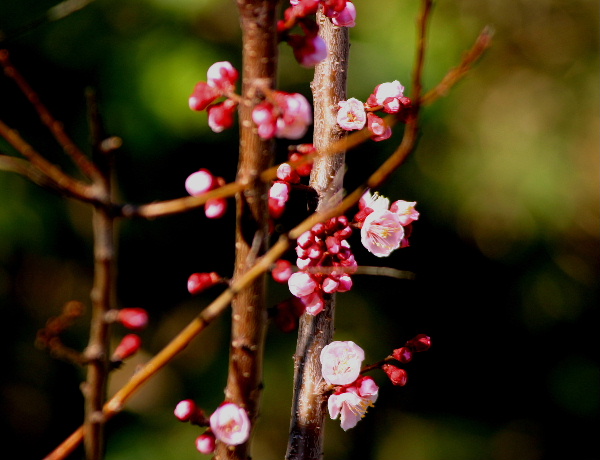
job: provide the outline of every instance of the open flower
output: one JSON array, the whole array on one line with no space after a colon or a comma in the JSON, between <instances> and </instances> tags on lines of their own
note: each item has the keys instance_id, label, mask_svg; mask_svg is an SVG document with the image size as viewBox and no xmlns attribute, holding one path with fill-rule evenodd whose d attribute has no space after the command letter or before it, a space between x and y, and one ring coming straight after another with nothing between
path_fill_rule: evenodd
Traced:
<instances>
[{"instance_id":1,"label":"open flower","mask_svg":"<svg viewBox=\"0 0 600 460\"><path fill-rule=\"evenodd\" d=\"M404 229L400 223L400 219L398 215L388 210L376 210L369 214L364 221L361 230L361 242L368 251L378 257L388 257L391 252L400 247L404 234Z\"/></svg>"},{"instance_id":2,"label":"open flower","mask_svg":"<svg viewBox=\"0 0 600 460\"><path fill-rule=\"evenodd\" d=\"M401 225L405 226L416 220L418 220L419 216L419 212L415 210L416 202L408 202L403 200L398 200L391 204L390 211L398 214L400 221Z\"/></svg>"},{"instance_id":3,"label":"open flower","mask_svg":"<svg viewBox=\"0 0 600 460\"><path fill-rule=\"evenodd\" d=\"M233 403L224 403L210 416L210 426L213 433L219 441L229 445L238 445L244 443L249 437L251 425L246 411Z\"/></svg>"},{"instance_id":4,"label":"open flower","mask_svg":"<svg viewBox=\"0 0 600 460\"><path fill-rule=\"evenodd\" d=\"M337 116L337 121L341 128L345 130L361 130L365 125L367 118L363 102L355 98L351 98L345 101L341 101L337 104L340 106Z\"/></svg>"},{"instance_id":5,"label":"open flower","mask_svg":"<svg viewBox=\"0 0 600 460\"><path fill-rule=\"evenodd\" d=\"M362 361L364 360L364 350L352 341L334 341L324 347L321 352L320 357L323 377L327 383L334 385L346 385L350 384L356 380L360 374Z\"/></svg>"},{"instance_id":6,"label":"open flower","mask_svg":"<svg viewBox=\"0 0 600 460\"><path fill-rule=\"evenodd\" d=\"M378 387L374 380L370 377L363 376L354 382L352 385L340 388L337 392L331 395L328 400L328 408L331 419L335 419L340 415L341 427L345 431L354 427L365 414L368 408L372 406L377 399L378 395Z\"/></svg>"}]
</instances>

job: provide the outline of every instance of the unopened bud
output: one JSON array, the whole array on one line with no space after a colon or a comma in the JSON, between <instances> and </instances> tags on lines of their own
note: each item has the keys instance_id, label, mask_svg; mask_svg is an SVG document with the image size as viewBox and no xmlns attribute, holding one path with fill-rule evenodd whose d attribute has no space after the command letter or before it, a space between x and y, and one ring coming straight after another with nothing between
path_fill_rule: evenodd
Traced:
<instances>
[{"instance_id":1,"label":"unopened bud","mask_svg":"<svg viewBox=\"0 0 600 460\"><path fill-rule=\"evenodd\" d=\"M395 349L392 354L393 358L397 360L402 363L407 363L411 361L412 360L413 352L407 347L400 347L402 348Z\"/></svg>"},{"instance_id":2,"label":"unopened bud","mask_svg":"<svg viewBox=\"0 0 600 460\"><path fill-rule=\"evenodd\" d=\"M124 337L116 348L113 354L112 359L114 361L123 361L137 352L141 346L142 341L138 335L134 334L129 334Z\"/></svg>"},{"instance_id":3,"label":"unopened bud","mask_svg":"<svg viewBox=\"0 0 600 460\"><path fill-rule=\"evenodd\" d=\"M292 265L289 261L282 259L275 261L275 266L272 270L272 276L275 281L281 283L286 283L293 272Z\"/></svg>"},{"instance_id":4,"label":"unopened bud","mask_svg":"<svg viewBox=\"0 0 600 460\"><path fill-rule=\"evenodd\" d=\"M198 407L194 401L190 399L186 399L179 402L174 410L174 414L176 418L183 422L190 422L197 425L204 426L208 426L208 420L205 415L203 411Z\"/></svg>"},{"instance_id":5,"label":"unopened bud","mask_svg":"<svg viewBox=\"0 0 600 460\"><path fill-rule=\"evenodd\" d=\"M195 273L191 275L188 279L187 287L190 294L198 294L211 287L221 281L221 277L215 272L209 273Z\"/></svg>"},{"instance_id":6,"label":"unopened bud","mask_svg":"<svg viewBox=\"0 0 600 460\"><path fill-rule=\"evenodd\" d=\"M412 339L406 342L405 346L409 348L413 351L418 352L427 351L431 346L431 341L430 337L424 334L419 334Z\"/></svg>"},{"instance_id":7,"label":"unopened bud","mask_svg":"<svg viewBox=\"0 0 600 460\"><path fill-rule=\"evenodd\" d=\"M216 439L212 432L208 431L196 438L196 448L200 453L209 455L213 453L215 449Z\"/></svg>"},{"instance_id":8,"label":"unopened bud","mask_svg":"<svg viewBox=\"0 0 600 460\"><path fill-rule=\"evenodd\" d=\"M140 330L146 327L148 323L148 315L145 309L139 308L124 308L118 311L118 321L122 323L126 327L133 330Z\"/></svg>"},{"instance_id":9,"label":"unopened bud","mask_svg":"<svg viewBox=\"0 0 600 460\"><path fill-rule=\"evenodd\" d=\"M405 370L389 364L383 364L382 369L388 376L393 384L397 386L402 386L406 385L407 381L407 374Z\"/></svg>"}]
</instances>

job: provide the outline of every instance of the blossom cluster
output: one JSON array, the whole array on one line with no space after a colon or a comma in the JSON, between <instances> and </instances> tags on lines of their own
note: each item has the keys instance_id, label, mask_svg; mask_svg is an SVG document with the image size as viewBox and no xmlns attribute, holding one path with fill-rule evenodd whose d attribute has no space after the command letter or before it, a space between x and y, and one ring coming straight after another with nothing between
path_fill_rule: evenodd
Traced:
<instances>
[{"instance_id":1,"label":"blossom cluster","mask_svg":"<svg viewBox=\"0 0 600 460\"><path fill-rule=\"evenodd\" d=\"M365 248L378 257L387 257L393 250L409 246L408 237L411 228L410 224L419 218L419 213L415 209L416 202L408 202L400 199L390 205L389 199L376 193L372 194L368 190L361 198L359 202L359 210L354 219L357 225L361 230L361 242Z\"/></svg>"},{"instance_id":2,"label":"blossom cluster","mask_svg":"<svg viewBox=\"0 0 600 460\"><path fill-rule=\"evenodd\" d=\"M341 427L345 430L353 428L366 413L367 409L373 405L377 399L379 387L371 377L360 375L364 371L360 368L365 357L364 350L353 341L334 341L327 345L321 350L320 357L322 376L326 383L334 387L328 399L328 410L331 418L336 419L340 417ZM428 350L431 345L431 338L424 334L420 334L406 342L404 346L393 351L392 355L370 368L380 367L394 385L403 386L407 383L407 374L405 370L387 362L394 359L404 363L411 361L414 353Z\"/></svg>"},{"instance_id":3,"label":"blossom cluster","mask_svg":"<svg viewBox=\"0 0 600 460\"><path fill-rule=\"evenodd\" d=\"M244 409L233 403L229 402L225 402L218 407L209 418L206 417L203 410L199 408L193 400L188 399L179 402L175 408L174 413L177 418L183 422L189 422L196 425L209 427L205 432L196 439L196 447L199 452L205 454L213 454L217 440L230 446L240 445L248 440L250 434L251 424L247 413Z\"/></svg>"},{"instance_id":4,"label":"blossom cluster","mask_svg":"<svg viewBox=\"0 0 600 460\"><path fill-rule=\"evenodd\" d=\"M328 52L326 43L318 34L319 27L312 17L322 5L324 14L329 17L334 25L341 27L355 27L356 9L353 3L348 0L290 0L291 6L285 10L283 19L278 22L278 32L281 41L285 41L292 47L295 57L300 64L307 67L312 67L326 58ZM298 24L304 34L294 34L289 32Z\"/></svg>"},{"instance_id":5,"label":"blossom cluster","mask_svg":"<svg viewBox=\"0 0 600 460\"><path fill-rule=\"evenodd\" d=\"M391 136L392 132L391 128L386 124L384 119L374 113L381 110L386 113L393 114L397 114L401 119L405 119L409 116L411 108L411 102L409 98L404 96L404 88L396 79L395 81L383 83L377 86L369 97L366 104L355 98L339 102L339 108L337 116L337 121L340 127L347 131L363 129L366 124L369 131L372 133L371 138L376 141L381 141L387 139Z\"/></svg>"},{"instance_id":6,"label":"blossom cluster","mask_svg":"<svg viewBox=\"0 0 600 460\"><path fill-rule=\"evenodd\" d=\"M307 314L316 315L324 309L324 295L349 291L352 286L352 280L350 275L356 271L357 264L347 239L353 233L348 220L345 216L331 218L327 222L317 224L310 230L302 234L297 240L296 250L298 271L292 274L288 280L288 286L291 293L303 302Z\"/></svg>"}]
</instances>

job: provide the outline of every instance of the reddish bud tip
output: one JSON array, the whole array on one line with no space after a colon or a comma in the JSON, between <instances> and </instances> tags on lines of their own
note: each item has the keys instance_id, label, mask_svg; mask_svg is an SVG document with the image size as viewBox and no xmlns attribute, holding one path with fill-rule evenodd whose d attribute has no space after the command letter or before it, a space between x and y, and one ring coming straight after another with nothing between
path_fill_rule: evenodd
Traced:
<instances>
[{"instance_id":1,"label":"reddish bud tip","mask_svg":"<svg viewBox=\"0 0 600 460\"><path fill-rule=\"evenodd\" d=\"M118 321L122 323L126 327L133 330L140 330L146 327L148 323L148 315L145 309L139 308L124 308L118 311Z\"/></svg>"},{"instance_id":2,"label":"reddish bud tip","mask_svg":"<svg viewBox=\"0 0 600 460\"><path fill-rule=\"evenodd\" d=\"M402 386L406 385L407 381L407 374L405 370L389 364L383 364L382 369L388 376L393 384L397 386Z\"/></svg>"},{"instance_id":3,"label":"reddish bud tip","mask_svg":"<svg viewBox=\"0 0 600 460\"><path fill-rule=\"evenodd\" d=\"M208 421L203 411L198 407L194 401L190 399L186 399L179 402L174 410L174 414L176 418L183 422L190 422L197 425L204 426L208 426Z\"/></svg>"},{"instance_id":4,"label":"reddish bud tip","mask_svg":"<svg viewBox=\"0 0 600 460\"><path fill-rule=\"evenodd\" d=\"M420 334L412 339L406 342L405 346L415 352L419 352L426 351L431 347L431 341L430 337L424 334Z\"/></svg>"},{"instance_id":5,"label":"reddish bud tip","mask_svg":"<svg viewBox=\"0 0 600 460\"><path fill-rule=\"evenodd\" d=\"M187 287L189 292L194 295L200 293L216 284L221 281L221 277L215 272L209 273L195 273L191 275L188 279Z\"/></svg>"},{"instance_id":6,"label":"reddish bud tip","mask_svg":"<svg viewBox=\"0 0 600 460\"><path fill-rule=\"evenodd\" d=\"M141 339L138 335L134 334L129 334L124 337L116 348L113 354L112 359L116 361L122 361L136 353L140 348L142 343Z\"/></svg>"},{"instance_id":7,"label":"reddish bud tip","mask_svg":"<svg viewBox=\"0 0 600 460\"><path fill-rule=\"evenodd\" d=\"M412 360L413 352L407 347L400 347L402 348L394 349L392 357L402 363L407 363L411 361Z\"/></svg>"}]
</instances>

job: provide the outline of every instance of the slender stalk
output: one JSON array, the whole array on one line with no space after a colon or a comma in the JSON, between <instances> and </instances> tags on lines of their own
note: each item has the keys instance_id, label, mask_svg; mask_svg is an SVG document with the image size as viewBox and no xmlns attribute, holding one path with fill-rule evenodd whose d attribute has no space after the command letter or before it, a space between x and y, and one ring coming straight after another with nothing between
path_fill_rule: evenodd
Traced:
<instances>
[{"instance_id":1,"label":"slender stalk","mask_svg":"<svg viewBox=\"0 0 600 460\"><path fill-rule=\"evenodd\" d=\"M248 185L236 198L236 251L234 281L248 272L267 249L269 232L268 201L268 185L257 179L260 172L269 168L273 164L274 152L274 141L260 138L252 117L253 107L259 102L260 88L272 89L276 86L277 58L276 0L238 0L243 39L242 102L239 107L240 131L240 152L237 182ZM245 409L248 413L253 430L258 417L260 398L262 391L262 372L264 348L264 337L267 323L265 274L263 273L236 294L232 303L232 324L229 368L225 399ZM249 441L237 446L227 446L218 442L215 459L249 459L250 445Z\"/></svg>"}]
</instances>

